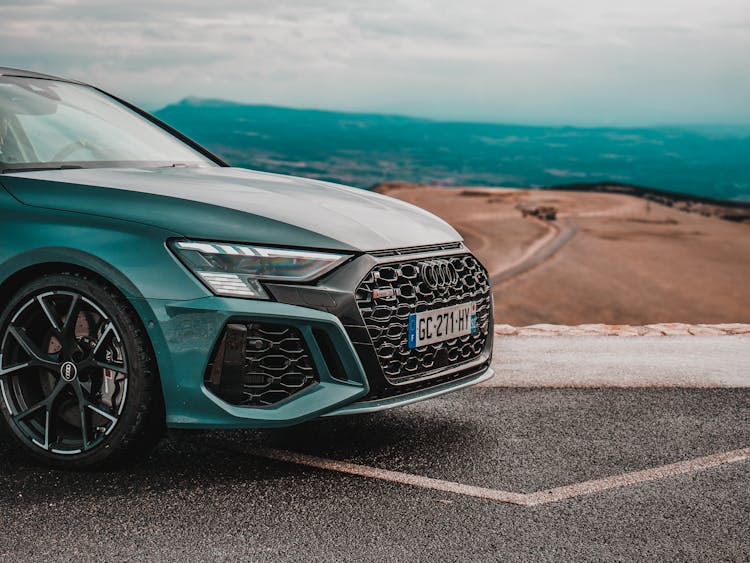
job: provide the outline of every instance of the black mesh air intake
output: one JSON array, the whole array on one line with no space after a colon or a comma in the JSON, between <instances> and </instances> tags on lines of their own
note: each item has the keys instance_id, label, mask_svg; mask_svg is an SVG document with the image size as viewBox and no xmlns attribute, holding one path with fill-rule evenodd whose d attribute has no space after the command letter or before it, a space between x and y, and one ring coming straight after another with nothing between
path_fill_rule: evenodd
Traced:
<instances>
[{"instance_id":1,"label":"black mesh air intake","mask_svg":"<svg viewBox=\"0 0 750 563\"><path fill-rule=\"evenodd\" d=\"M266 406L275 404L286 399L319 381L318 375L306 343L300 331L292 326L262 323L228 324L213 356L205 377L206 386L216 395L230 403L243 406Z\"/></svg>"}]
</instances>

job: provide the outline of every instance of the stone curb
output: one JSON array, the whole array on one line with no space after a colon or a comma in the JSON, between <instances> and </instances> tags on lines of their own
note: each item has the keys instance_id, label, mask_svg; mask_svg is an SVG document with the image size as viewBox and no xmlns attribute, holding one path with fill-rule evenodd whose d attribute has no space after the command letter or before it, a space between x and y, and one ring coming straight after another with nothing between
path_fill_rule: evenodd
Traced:
<instances>
[{"instance_id":1,"label":"stone curb","mask_svg":"<svg viewBox=\"0 0 750 563\"><path fill-rule=\"evenodd\" d=\"M707 336L730 335L750 335L750 324L734 323L712 324L660 323L641 326L594 324L585 324L573 326L546 324L538 324L521 327L514 327L510 325L497 324L494 328L495 335L500 336Z\"/></svg>"}]
</instances>

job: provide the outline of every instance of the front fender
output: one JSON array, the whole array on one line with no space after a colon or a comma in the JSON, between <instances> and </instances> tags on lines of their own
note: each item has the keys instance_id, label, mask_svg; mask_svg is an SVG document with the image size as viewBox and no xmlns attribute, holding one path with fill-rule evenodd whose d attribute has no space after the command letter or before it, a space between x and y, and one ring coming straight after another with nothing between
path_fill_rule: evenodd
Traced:
<instances>
[{"instance_id":1,"label":"front fender","mask_svg":"<svg viewBox=\"0 0 750 563\"><path fill-rule=\"evenodd\" d=\"M165 398L169 398L172 391L170 386L175 376L169 357L159 353L165 348L165 340L154 312L147 299L166 299L177 302L207 297L209 293L179 262L166 247L166 240L176 234L166 230L136 223L77 213L36 208L21 204L0 187L0 288L12 277L30 268L58 265L61 270L67 267L79 267L97 274L115 286L134 307L150 337L161 377ZM0 292L0 309L10 297L6 292Z\"/></svg>"},{"instance_id":2,"label":"front fender","mask_svg":"<svg viewBox=\"0 0 750 563\"><path fill-rule=\"evenodd\" d=\"M0 284L16 273L29 267L53 263L69 264L93 271L113 284L129 299L149 298L154 299L185 300L201 298L209 295L208 291L185 269L166 247L166 240L176 234L170 231L142 224L70 212L34 208L15 202L12 209L7 200L0 199Z\"/></svg>"}]
</instances>

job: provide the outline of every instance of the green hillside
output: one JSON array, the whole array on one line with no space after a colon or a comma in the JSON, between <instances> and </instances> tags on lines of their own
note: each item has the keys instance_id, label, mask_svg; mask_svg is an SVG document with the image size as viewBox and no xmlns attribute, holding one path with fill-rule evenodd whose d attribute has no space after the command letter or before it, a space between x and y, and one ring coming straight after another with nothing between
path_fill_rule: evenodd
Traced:
<instances>
[{"instance_id":1,"label":"green hillside","mask_svg":"<svg viewBox=\"0 0 750 563\"><path fill-rule=\"evenodd\" d=\"M478 123L443 122L398 116L293 109L190 98L156 112L157 116L224 157L233 165L331 180L364 188L389 179L457 185L487 185L517 187L537 187L572 183L613 181L724 199L750 199L750 128L648 128L632 129L610 128L540 127Z\"/></svg>"}]
</instances>

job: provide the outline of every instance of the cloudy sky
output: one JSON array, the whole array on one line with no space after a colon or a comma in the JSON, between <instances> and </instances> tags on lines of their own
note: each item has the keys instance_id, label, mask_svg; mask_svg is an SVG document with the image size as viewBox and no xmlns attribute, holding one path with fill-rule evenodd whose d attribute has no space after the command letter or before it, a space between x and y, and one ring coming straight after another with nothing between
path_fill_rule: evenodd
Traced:
<instances>
[{"instance_id":1,"label":"cloudy sky","mask_svg":"<svg viewBox=\"0 0 750 563\"><path fill-rule=\"evenodd\" d=\"M750 123L750 0L371 0L363 2L336 0L47 0L0 0L0 65L30 68L87 80L152 109L190 95L292 106L399 113L442 118L545 124L583 124Z\"/></svg>"}]
</instances>

